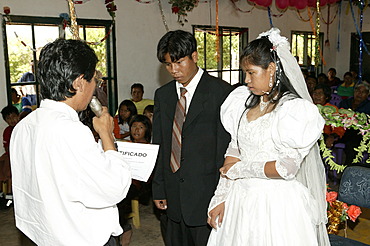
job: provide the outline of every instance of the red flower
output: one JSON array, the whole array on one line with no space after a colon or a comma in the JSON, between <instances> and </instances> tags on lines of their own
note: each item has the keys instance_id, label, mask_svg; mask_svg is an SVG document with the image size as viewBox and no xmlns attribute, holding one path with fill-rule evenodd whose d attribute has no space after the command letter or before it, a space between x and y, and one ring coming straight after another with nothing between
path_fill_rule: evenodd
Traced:
<instances>
[{"instance_id":1,"label":"red flower","mask_svg":"<svg viewBox=\"0 0 370 246\"><path fill-rule=\"evenodd\" d=\"M351 205L348 210L347 213L350 219L354 222L355 222L355 221L361 213L362 212L360 208L358 206L352 205Z\"/></svg>"},{"instance_id":2,"label":"red flower","mask_svg":"<svg viewBox=\"0 0 370 246\"><path fill-rule=\"evenodd\" d=\"M109 12L113 12L117 10L117 7L113 2L111 3L107 5L106 4L106 8L107 8Z\"/></svg>"},{"instance_id":3,"label":"red flower","mask_svg":"<svg viewBox=\"0 0 370 246\"><path fill-rule=\"evenodd\" d=\"M107 4L113 2L115 0L105 0L105 4Z\"/></svg>"},{"instance_id":4,"label":"red flower","mask_svg":"<svg viewBox=\"0 0 370 246\"><path fill-rule=\"evenodd\" d=\"M343 209L347 210L348 209L348 205L345 203L342 204Z\"/></svg>"},{"instance_id":5,"label":"red flower","mask_svg":"<svg viewBox=\"0 0 370 246\"><path fill-rule=\"evenodd\" d=\"M326 195L326 201L330 203L330 204L336 200L337 198L337 194L338 196L337 192L333 191L329 192L327 192Z\"/></svg>"},{"instance_id":6,"label":"red flower","mask_svg":"<svg viewBox=\"0 0 370 246\"><path fill-rule=\"evenodd\" d=\"M172 13L177 14L179 12L180 8L176 6L175 6L173 7L172 8Z\"/></svg>"}]
</instances>

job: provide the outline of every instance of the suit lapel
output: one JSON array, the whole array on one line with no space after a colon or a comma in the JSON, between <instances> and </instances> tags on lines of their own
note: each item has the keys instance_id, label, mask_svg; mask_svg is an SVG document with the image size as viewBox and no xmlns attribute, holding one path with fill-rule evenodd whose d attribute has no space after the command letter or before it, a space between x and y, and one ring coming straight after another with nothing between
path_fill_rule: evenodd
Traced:
<instances>
[{"instance_id":1,"label":"suit lapel","mask_svg":"<svg viewBox=\"0 0 370 246\"><path fill-rule=\"evenodd\" d=\"M165 92L166 96L166 98L164 101L164 105L163 111L169 119L171 121L173 121L176 108L176 105L178 100L178 96L176 90L176 86L175 81L173 81L169 83L172 83L170 87L169 85L168 91Z\"/></svg>"},{"instance_id":2,"label":"suit lapel","mask_svg":"<svg viewBox=\"0 0 370 246\"><path fill-rule=\"evenodd\" d=\"M208 100L209 94L208 86L209 87L210 86L207 77L208 75L205 70L195 91L193 98L192 98L190 106L188 112L186 116L186 119L183 126L183 131L193 122L204 109L204 103Z\"/></svg>"}]
</instances>

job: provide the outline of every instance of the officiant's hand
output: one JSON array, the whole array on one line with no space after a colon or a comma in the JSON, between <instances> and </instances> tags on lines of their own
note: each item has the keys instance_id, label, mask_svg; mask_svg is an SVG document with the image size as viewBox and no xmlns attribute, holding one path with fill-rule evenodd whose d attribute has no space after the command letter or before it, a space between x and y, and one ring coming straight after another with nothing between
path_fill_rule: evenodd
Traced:
<instances>
[{"instance_id":1,"label":"officiant's hand","mask_svg":"<svg viewBox=\"0 0 370 246\"><path fill-rule=\"evenodd\" d=\"M222 202L222 203L218 205L213 209L209 212L208 217L209 215L207 222L212 228L216 229L221 226L223 220L225 208L225 202Z\"/></svg>"},{"instance_id":2,"label":"officiant's hand","mask_svg":"<svg viewBox=\"0 0 370 246\"><path fill-rule=\"evenodd\" d=\"M157 208L162 210L166 210L167 208L167 200L154 200L154 202Z\"/></svg>"}]
</instances>

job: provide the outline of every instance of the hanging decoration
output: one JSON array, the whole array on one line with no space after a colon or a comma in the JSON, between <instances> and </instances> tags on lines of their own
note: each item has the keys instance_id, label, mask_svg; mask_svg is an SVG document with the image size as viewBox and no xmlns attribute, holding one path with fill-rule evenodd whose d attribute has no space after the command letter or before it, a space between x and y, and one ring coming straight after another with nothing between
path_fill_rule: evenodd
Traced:
<instances>
[{"instance_id":1,"label":"hanging decoration","mask_svg":"<svg viewBox=\"0 0 370 246\"><path fill-rule=\"evenodd\" d=\"M4 6L3 9L3 11L5 15L9 15L10 13L10 7L6 6Z\"/></svg>"},{"instance_id":2,"label":"hanging decoration","mask_svg":"<svg viewBox=\"0 0 370 246\"><path fill-rule=\"evenodd\" d=\"M169 31L169 27L168 27L167 23L163 10L161 2L161 0L158 0L158 4L160 11L162 19L162 21L165 27L167 33Z\"/></svg>"},{"instance_id":3,"label":"hanging decoration","mask_svg":"<svg viewBox=\"0 0 370 246\"><path fill-rule=\"evenodd\" d=\"M368 55L370 55L362 36L362 30L363 14L363 10L365 6L364 0L360 0L358 3L358 7L360 8L360 27L358 27L356 19L354 15L352 0L350 0L350 5L352 17L354 22L357 33L360 39L359 46L359 68L358 73L359 81L362 81L362 71L363 53L363 49L365 50Z\"/></svg>"},{"instance_id":4,"label":"hanging decoration","mask_svg":"<svg viewBox=\"0 0 370 246\"><path fill-rule=\"evenodd\" d=\"M251 13L254 8L255 8L255 4L253 4L253 7L249 10L243 10L239 8L236 4L236 2L239 0L230 0L236 10L243 13Z\"/></svg>"},{"instance_id":5,"label":"hanging decoration","mask_svg":"<svg viewBox=\"0 0 370 246\"><path fill-rule=\"evenodd\" d=\"M272 20L270 7L267 7L268 11L268 15L271 29L273 27L274 27Z\"/></svg>"},{"instance_id":6,"label":"hanging decoration","mask_svg":"<svg viewBox=\"0 0 370 246\"><path fill-rule=\"evenodd\" d=\"M301 10L307 7L317 8L316 7L316 0L275 0L275 4L277 8L281 9L285 9L289 7L292 7ZM272 5L272 0L248 0L251 2L263 7L268 7ZM342 0L319 0L320 7L321 6L323 6L341 1ZM237 0L232 0L235 1L239 1Z\"/></svg>"},{"instance_id":7,"label":"hanging decoration","mask_svg":"<svg viewBox=\"0 0 370 246\"><path fill-rule=\"evenodd\" d=\"M218 34L218 36L228 36L226 37L234 36L238 36L248 31L248 28L243 29L242 31L233 33L223 34ZM197 28L194 30L205 33L212 35L216 35L216 33L212 31L209 31L198 28Z\"/></svg>"},{"instance_id":8,"label":"hanging decoration","mask_svg":"<svg viewBox=\"0 0 370 246\"><path fill-rule=\"evenodd\" d=\"M190 12L198 5L199 1L200 0L169 0L170 5L171 3L172 9L172 13L178 15L178 22L183 26L185 22L188 22L187 18L186 20L187 14L189 12Z\"/></svg>"},{"instance_id":9,"label":"hanging decoration","mask_svg":"<svg viewBox=\"0 0 370 246\"><path fill-rule=\"evenodd\" d=\"M116 15L115 12L117 11L117 7L114 2L114 0L105 0L106 8L110 16L111 16L113 20L113 22Z\"/></svg>"},{"instance_id":10,"label":"hanging decoration","mask_svg":"<svg viewBox=\"0 0 370 246\"><path fill-rule=\"evenodd\" d=\"M151 4L155 2L157 0L151 0L147 1L141 0L135 0L138 2L142 4Z\"/></svg>"},{"instance_id":11,"label":"hanging decoration","mask_svg":"<svg viewBox=\"0 0 370 246\"><path fill-rule=\"evenodd\" d=\"M17 39L22 45L26 47L30 50L34 52L36 52L36 49L35 49L29 45L25 43L22 39L21 40L16 32L14 32L15 35Z\"/></svg>"},{"instance_id":12,"label":"hanging decoration","mask_svg":"<svg viewBox=\"0 0 370 246\"><path fill-rule=\"evenodd\" d=\"M83 4L91 0L75 0L74 3L75 4Z\"/></svg>"},{"instance_id":13,"label":"hanging decoration","mask_svg":"<svg viewBox=\"0 0 370 246\"><path fill-rule=\"evenodd\" d=\"M71 24L70 27L72 34L72 39L76 40L80 40L79 33L77 22L76 18L77 19L75 10L75 6L73 0L68 0L70 15Z\"/></svg>"},{"instance_id":14,"label":"hanging decoration","mask_svg":"<svg viewBox=\"0 0 370 246\"><path fill-rule=\"evenodd\" d=\"M220 60L220 42L219 37L220 39L219 32L219 0L216 0L216 50L217 54L216 58L217 64Z\"/></svg>"},{"instance_id":15,"label":"hanging decoration","mask_svg":"<svg viewBox=\"0 0 370 246\"><path fill-rule=\"evenodd\" d=\"M301 21L308 22L312 20L312 17L310 15L311 13L309 11L312 11L308 8L309 15L308 18L309 19L304 19L302 16L300 11L296 10L297 13ZM312 15L313 15L317 12L316 11L314 8Z\"/></svg>"},{"instance_id":16,"label":"hanging decoration","mask_svg":"<svg viewBox=\"0 0 370 246\"><path fill-rule=\"evenodd\" d=\"M336 48L339 53L340 49L340 35L341 25L341 21L342 5L342 1L340 1L339 4L338 9L339 7L339 15L338 19L339 17L338 23L337 38L337 46Z\"/></svg>"},{"instance_id":17,"label":"hanging decoration","mask_svg":"<svg viewBox=\"0 0 370 246\"><path fill-rule=\"evenodd\" d=\"M321 52L319 44L320 40L319 36L320 32L320 0L317 0L316 8L317 12L316 17L316 25L315 42L315 52L316 50L315 57L315 65L316 69L319 65L320 61L320 56Z\"/></svg>"},{"instance_id":18,"label":"hanging decoration","mask_svg":"<svg viewBox=\"0 0 370 246\"><path fill-rule=\"evenodd\" d=\"M315 48L316 52L315 56L315 64L317 64L318 66L317 59L321 60L324 65L326 65L326 63L322 54L320 44L319 46L319 42L315 41ZM312 30L313 33L315 33L315 39L317 36L315 25L313 21L313 16L311 12L310 8L307 8L307 10ZM316 55L319 54L319 56ZM320 52L317 52L318 51Z\"/></svg>"}]
</instances>

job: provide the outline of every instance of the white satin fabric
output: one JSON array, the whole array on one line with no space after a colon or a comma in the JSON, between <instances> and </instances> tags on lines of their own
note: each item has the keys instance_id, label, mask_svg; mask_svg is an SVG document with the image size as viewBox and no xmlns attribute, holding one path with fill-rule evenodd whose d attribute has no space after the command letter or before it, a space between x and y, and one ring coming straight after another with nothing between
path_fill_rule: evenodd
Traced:
<instances>
[{"instance_id":1,"label":"white satin fabric","mask_svg":"<svg viewBox=\"0 0 370 246\"><path fill-rule=\"evenodd\" d=\"M234 245L329 245L327 236L319 236L319 225L322 225L321 196L319 202L306 186L307 180L303 182L297 180L296 175L303 169L302 164L310 165L303 160L314 147L322 131L324 122L315 105L306 100L297 98L287 95L281 99L275 110L251 122L247 121L244 103L250 93L247 87L241 86L234 90L225 101L221 109L221 119L225 129L233 136L225 156L239 157L241 166L270 161L277 161L276 166L279 173L285 179L269 179L265 177L251 178L248 175L241 173L247 169L240 168L235 171L238 178L234 179L228 179L221 177L217 189L209 207L209 211L219 204L225 201L225 216L221 227L212 230L209 240L208 246ZM311 168L319 173L315 176L321 177L321 169Z\"/></svg>"}]
</instances>

